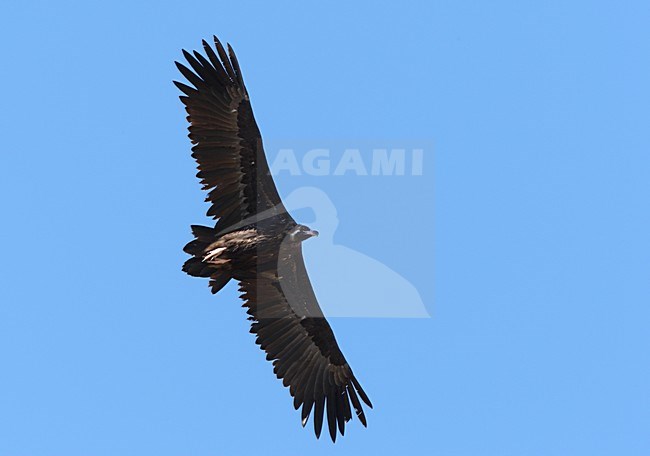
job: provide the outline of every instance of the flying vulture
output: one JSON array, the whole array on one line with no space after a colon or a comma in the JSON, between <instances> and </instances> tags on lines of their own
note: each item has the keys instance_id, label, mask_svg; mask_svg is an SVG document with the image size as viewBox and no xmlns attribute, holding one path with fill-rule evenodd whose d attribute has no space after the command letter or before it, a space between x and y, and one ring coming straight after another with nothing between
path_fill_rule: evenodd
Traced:
<instances>
[{"instance_id":1,"label":"flying vulture","mask_svg":"<svg viewBox=\"0 0 650 456\"><path fill-rule=\"evenodd\" d=\"M208 278L212 293L218 293L231 279L239 282L239 287L257 343L273 363L275 375L288 387L296 409L301 408L302 423L304 427L312 411L315 435L320 436L325 413L332 442L336 440L337 429L343 436L346 422L352 418L352 409L365 427L366 420L361 402L373 407L349 366L317 301L304 264L301 243L319 233L296 222L284 207L271 176L238 61L230 45L226 50L215 36L213 48L203 40L204 53L182 51L191 68L176 62L177 67L191 85L173 81L183 94L180 98L186 109L193 156L198 164L198 177L207 193L206 201L211 204L207 214L217 221L214 227L191 226L194 239L183 248L191 257L183 264L183 270L191 276Z\"/></svg>"}]
</instances>

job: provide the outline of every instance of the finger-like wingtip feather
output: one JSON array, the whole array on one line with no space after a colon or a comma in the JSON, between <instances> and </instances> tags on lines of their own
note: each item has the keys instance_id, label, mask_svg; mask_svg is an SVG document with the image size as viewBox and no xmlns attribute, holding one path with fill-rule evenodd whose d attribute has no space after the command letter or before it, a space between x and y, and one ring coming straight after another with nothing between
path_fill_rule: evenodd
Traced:
<instances>
[{"instance_id":1,"label":"finger-like wingtip feather","mask_svg":"<svg viewBox=\"0 0 650 456\"><path fill-rule=\"evenodd\" d=\"M235 73L231 63L225 50L223 46L216 36L213 36L216 48L217 48L217 52L224 67L227 73L232 81L236 81L237 77Z\"/></svg>"},{"instance_id":2,"label":"finger-like wingtip feather","mask_svg":"<svg viewBox=\"0 0 650 456\"><path fill-rule=\"evenodd\" d=\"M347 389L351 401L356 413L357 417L366 428L367 426L366 418L360 402L357 396L354 388L352 385L348 385Z\"/></svg>"},{"instance_id":3,"label":"finger-like wingtip feather","mask_svg":"<svg viewBox=\"0 0 650 456\"><path fill-rule=\"evenodd\" d=\"M321 433L323 421L324 409L325 396L323 395L316 400L314 410L314 416L313 420L314 426L314 430L317 438L319 438Z\"/></svg>"},{"instance_id":4,"label":"finger-like wingtip feather","mask_svg":"<svg viewBox=\"0 0 650 456\"><path fill-rule=\"evenodd\" d=\"M306 424L310 415L314 402L313 398L308 398L303 404L301 416L302 427L303 426L304 428Z\"/></svg>"},{"instance_id":5,"label":"finger-like wingtip feather","mask_svg":"<svg viewBox=\"0 0 650 456\"><path fill-rule=\"evenodd\" d=\"M335 393L332 389L327 395L327 417L329 432L332 442L335 443L337 435L337 426L336 403Z\"/></svg>"},{"instance_id":6,"label":"finger-like wingtip feather","mask_svg":"<svg viewBox=\"0 0 650 456\"><path fill-rule=\"evenodd\" d=\"M365 403L371 408L373 408L372 404L370 400L356 378L352 375L352 381L356 389L364 403Z\"/></svg>"},{"instance_id":7,"label":"finger-like wingtip feather","mask_svg":"<svg viewBox=\"0 0 650 456\"><path fill-rule=\"evenodd\" d=\"M227 47L229 56L237 77L237 80L241 87L244 87L244 83L242 74L236 55L232 47L228 42Z\"/></svg>"}]
</instances>

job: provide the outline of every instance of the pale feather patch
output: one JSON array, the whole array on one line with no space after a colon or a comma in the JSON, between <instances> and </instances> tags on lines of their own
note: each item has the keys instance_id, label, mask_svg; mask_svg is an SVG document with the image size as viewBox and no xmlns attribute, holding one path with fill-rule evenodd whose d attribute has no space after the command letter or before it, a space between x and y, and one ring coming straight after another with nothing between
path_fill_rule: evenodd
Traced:
<instances>
[{"instance_id":1,"label":"pale feather patch","mask_svg":"<svg viewBox=\"0 0 650 456\"><path fill-rule=\"evenodd\" d=\"M206 253L203 260L204 262L213 260L219 256L222 252L226 250L226 248L225 247L221 247L210 251Z\"/></svg>"}]
</instances>

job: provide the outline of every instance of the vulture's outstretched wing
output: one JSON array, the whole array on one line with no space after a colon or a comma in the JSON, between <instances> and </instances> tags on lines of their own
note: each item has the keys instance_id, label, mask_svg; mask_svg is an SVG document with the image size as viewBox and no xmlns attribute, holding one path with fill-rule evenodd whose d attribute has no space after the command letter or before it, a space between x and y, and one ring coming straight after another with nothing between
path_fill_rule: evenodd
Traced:
<instances>
[{"instance_id":1,"label":"vulture's outstretched wing","mask_svg":"<svg viewBox=\"0 0 650 456\"><path fill-rule=\"evenodd\" d=\"M207 215L220 219L216 226L217 231L226 232L251 222L256 218L266 218L280 214L288 220L293 221L285 210L271 176L263 148L260 133L254 118L248 95L236 57L229 44L227 53L218 39L214 37L216 52L203 40L203 45L206 57L195 51L193 55L183 49L183 53L193 71L176 61L177 67L194 88L174 80L175 85L185 94L180 98L186 107L190 124L189 137L193 144L192 155L198 163L198 174L204 189L209 191L206 201L212 202Z\"/></svg>"},{"instance_id":2,"label":"vulture's outstretched wing","mask_svg":"<svg viewBox=\"0 0 650 456\"><path fill-rule=\"evenodd\" d=\"M346 422L352 418L350 402L362 424L366 427L366 419L359 398L371 408L371 402L357 380L339 348L331 328L324 316L315 297L303 260L300 244L284 243L279 252L260 252L261 261L254 270L239 272L240 289L252 324L251 332L257 335L256 342L267 354L267 360L273 360L274 372L290 390L296 410L302 406L302 424L305 425L312 410L315 434L320 436L324 415L326 411L330 437L335 441L338 429L343 436Z\"/></svg>"}]
</instances>

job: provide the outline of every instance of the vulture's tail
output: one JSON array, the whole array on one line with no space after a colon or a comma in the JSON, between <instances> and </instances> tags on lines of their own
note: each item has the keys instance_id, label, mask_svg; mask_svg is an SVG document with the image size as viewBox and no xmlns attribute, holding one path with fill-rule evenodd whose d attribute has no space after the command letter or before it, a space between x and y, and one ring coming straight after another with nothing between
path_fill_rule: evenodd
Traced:
<instances>
[{"instance_id":1,"label":"vulture's tail","mask_svg":"<svg viewBox=\"0 0 650 456\"><path fill-rule=\"evenodd\" d=\"M231 278L229 267L226 263L221 267L217 264L204 262L205 255L208 247L217 240L217 233L215 229L208 227L197 225L192 225L191 229L195 239L188 243L183 250L193 256L183 264L182 270L191 276L198 277L210 277L209 286L211 287L212 293L216 293L224 287Z\"/></svg>"}]
</instances>

